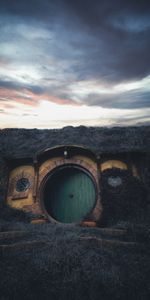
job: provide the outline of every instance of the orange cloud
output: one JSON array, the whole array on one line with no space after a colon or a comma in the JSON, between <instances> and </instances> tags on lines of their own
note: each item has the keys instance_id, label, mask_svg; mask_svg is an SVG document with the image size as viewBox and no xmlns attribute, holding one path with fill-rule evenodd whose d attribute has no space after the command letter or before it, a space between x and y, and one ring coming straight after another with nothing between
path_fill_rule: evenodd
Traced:
<instances>
[{"instance_id":1,"label":"orange cloud","mask_svg":"<svg viewBox=\"0 0 150 300\"><path fill-rule=\"evenodd\" d=\"M0 100L2 97L2 100L9 101L14 101L12 102L16 103L14 102L19 103L29 106L36 106L37 104L37 102L33 100L30 94L26 96L27 95L22 92L20 96L20 92L17 91L12 89L8 89L4 88L5 89L0 89Z\"/></svg>"},{"instance_id":2,"label":"orange cloud","mask_svg":"<svg viewBox=\"0 0 150 300\"><path fill-rule=\"evenodd\" d=\"M0 91L0 98L4 100L7 100L22 104L27 106L34 107L38 105L38 103L44 100L55 103L59 105L66 105L79 106L82 104L80 104L75 101L71 99L60 98L56 96L50 95L48 93L44 93L39 95L32 92L27 89L17 90L13 89L1 88Z\"/></svg>"}]
</instances>

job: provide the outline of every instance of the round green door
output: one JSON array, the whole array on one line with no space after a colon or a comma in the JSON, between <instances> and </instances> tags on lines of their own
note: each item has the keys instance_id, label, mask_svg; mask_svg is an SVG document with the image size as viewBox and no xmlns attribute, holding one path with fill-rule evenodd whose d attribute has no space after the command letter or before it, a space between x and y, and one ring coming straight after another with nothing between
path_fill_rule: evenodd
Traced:
<instances>
[{"instance_id":1,"label":"round green door","mask_svg":"<svg viewBox=\"0 0 150 300\"><path fill-rule=\"evenodd\" d=\"M56 172L51 176L49 178L46 183L44 193L44 204L47 211L49 215L57 221L66 223L77 222L81 220L91 211L94 206L96 197L95 186L93 181L89 175L83 170L76 167L68 167L61 169Z\"/></svg>"}]
</instances>

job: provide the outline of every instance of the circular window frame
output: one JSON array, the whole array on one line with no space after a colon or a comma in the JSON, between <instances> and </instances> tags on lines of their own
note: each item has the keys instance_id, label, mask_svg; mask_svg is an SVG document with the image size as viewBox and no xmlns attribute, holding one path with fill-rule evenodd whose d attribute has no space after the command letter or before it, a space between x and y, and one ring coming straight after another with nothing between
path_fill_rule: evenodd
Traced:
<instances>
[{"instance_id":1,"label":"circular window frame","mask_svg":"<svg viewBox=\"0 0 150 300\"><path fill-rule=\"evenodd\" d=\"M17 193L23 193L27 191L30 187L30 183L29 178L25 177L22 177L20 178L16 181L15 190ZM22 184L22 181L26 181L25 186L25 187L26 188L22 189L19 188L19 184Z\"/></svg>"},{"instance_id":2,"label":"circular window frame","mask_svg":"<svg viewBox=\"0 0 150 300\"><path fill-rule=\"evenodd\" d=\"M121 176L111 175L109 177L108 175L107 183L109 187L115 189L120 188L123 184L123 178L122 180ZM117 181L116 182L115 184L115 181L113 183L113 179L114 180L119 180L121 181L117 183Z\"/></svg>"},{"instance_id":3,"label":"circular window frame","mask_svg":"<svg viewBox=\"0 0 150 300\"><path fill-rule=\"evenodd\" d=\"M84 167L77 164L65 164L55 168L46 174L41 183L39 189L39 200L42 211L46 216L51 223L64 224L69 225L77 224L83 221L87 218L87 215L90 215L93 211L95 208L97 204L98 194L98 189L96 180L91 172ZM44 190L47 183L53 175L57 174L60 171L69 168L74 168L79 170L87 175L91 180L94 186L95 193L95 197L93 206L91 209L82 220L76 222L64 223L66 222L61 222L58 220L52 217L47 211L45 207L44 200Z\"/></svg>"}]
</instances>

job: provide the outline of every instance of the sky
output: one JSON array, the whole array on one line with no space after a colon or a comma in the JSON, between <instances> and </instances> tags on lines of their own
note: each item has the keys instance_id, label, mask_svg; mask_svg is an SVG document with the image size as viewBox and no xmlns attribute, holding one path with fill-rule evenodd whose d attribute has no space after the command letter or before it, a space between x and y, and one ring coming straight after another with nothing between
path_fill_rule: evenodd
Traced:
<instances>
[{"instance_id":1,"label":"sky","mask_svg":"<svg viewBox=\"0 0 150 300\"><path fill-rule=\"evenodd\" d=\"M150 124L150 0L144 0L61 0L0 0L0 128L60 128L66 126L121 126L144 125Z\"/></svg>"}]
</instances>

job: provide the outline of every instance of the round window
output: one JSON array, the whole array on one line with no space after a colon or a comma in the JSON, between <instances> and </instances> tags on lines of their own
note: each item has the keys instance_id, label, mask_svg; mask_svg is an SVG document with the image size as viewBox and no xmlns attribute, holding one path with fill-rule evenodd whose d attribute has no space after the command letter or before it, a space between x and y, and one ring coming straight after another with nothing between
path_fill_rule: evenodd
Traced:
<instances>
[{"instance_id":1,"label":"round window","mask_svg":"<svg viewBox=\"0 0 150 300\"><path fill-rule=\"evenodd\" d=\"M108 184L111 186L115 188L116 187L120 186L122 184L122 180L121 177L117 176L111 176L109 177L108 178Z\"/></svg>"},{"instance_id":2,"label":"round window","mask_svg":"<svg viewBox=\"0 0 150 300\"><path fill-rule=\"evenodd\" d=\"M25 192L30 186L30 184L28 178L21 178L17 181L16 186L16 191L19 192Z\"/></svg>"}]
</instances>

